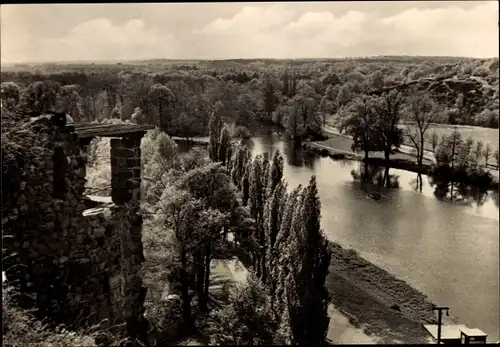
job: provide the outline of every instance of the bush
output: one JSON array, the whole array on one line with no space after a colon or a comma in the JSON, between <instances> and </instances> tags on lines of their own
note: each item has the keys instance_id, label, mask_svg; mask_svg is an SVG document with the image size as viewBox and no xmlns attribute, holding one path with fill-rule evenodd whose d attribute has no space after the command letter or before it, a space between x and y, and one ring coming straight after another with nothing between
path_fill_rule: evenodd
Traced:
<instances>
[{"instance_id":1,"label":"bush","mask_svg":"<svg viewBox=\"0 0 500 347\"><path fill-rule=\"evenodd\" d=\"M17 307L10 299L6 298L3 302L2 312L3 316L3 341L6 346L15 347L21 347L28 346L32 347L67 346L97 346L95 342L95 335L87 335L83 333L69 331L63 328L54 329L50 329L34 317L31 312Z\"/></svg>"}]
</instances>

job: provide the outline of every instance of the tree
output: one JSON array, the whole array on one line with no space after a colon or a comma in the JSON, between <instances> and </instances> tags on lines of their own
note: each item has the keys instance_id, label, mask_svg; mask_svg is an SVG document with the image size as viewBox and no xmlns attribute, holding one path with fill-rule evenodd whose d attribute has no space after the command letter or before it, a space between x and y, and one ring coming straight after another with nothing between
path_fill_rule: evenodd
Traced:
<instances>
[{"instance_id":1,"label":"tree","mask_svg":"<svg viewBox=\"0 0 500 347\"><path fill-rule=\"evenodd\" d=\"M326 125L326 118L330 117L336 113L338 108L337 101L337 96L339 93L339 85L328 85L328 86L320 102L319 110L323 117L323 126Z\"/></svg>"},{"instance_id":2,"label":"tree","mask_svg":"<svg viewBox=\"0 0 500 347\"><path fill-rule=\"evenodd\" d=\"M21 88L17 84L13 82L1 82L1 93L0 97L2 110L3 109L10 111L14 111L18 104L20 97L21 92Z\"/></svg>"},{"instance_id":3,"label":"tree","mask_svg":"<svg viewBox=\"0 0 500 347\"><path fill-rule=\"evenodd\" d=\"M80 120L83 118L82 99L79 93L81 87L77 85L65 85L61 87L59 92L57 96L57 107L56 107L59 111L67 113L76 120Z\"/></svg>"},{"instance_id":4,"label":"tree","mask_svg":"<svg viewBox=\"0 0 500 347\"><path fill-rule=\"evenodd\" d=\"M239 95L237 103L238 116L235 120L235 124L236 126L240 125L249 128L253 127L257 119L259 110L261 107L257 98L255 94L250 91Z\"/></svg>"},{"instance_id":5,"label":"tree","mask_svg":"<svg viewBox=\"0 0 500 347\"><path fill-rule=\"evenodd\" d=\"M408 101L409 106L408 113L413 124L409 125L407 129L407 134L414 146L417 152L417 164L422 167L425 148L425 135L429 127L434 121L437 115L435 103L431 101L428 95L414 91Z\"/></svg>"},{"instance_id":6,"label":"tree","mask_svg":"<svg viewBox=\"0 0 500 347\"><path fill-rule=\"evenodd\" d=\"M344 84L340 89L337 96L337 103L338 107L344 106L348 104L353 98L353 94L349 86L350 85Z\"/></svg>"},{"instance_id":7,"label":"tree","mask_svg":"<svg viewBox=\"0 0 500 347\"><path fill-rule=\"evenodd\" d=\"M380 135L381 144L386 164L386 168L383 180L382 185L388 184L389 170L389 165L390 155L394 153L400 146L403 142L403 131L398 127L401 116L401 108L403 99L400 93L396 89L375 98L375 107L374 107L376 118L375 128Z\"/></svg>"},{"instance_id":8,"label":"tree","mask_svg":"<svg viewBox=\"0 0 500 347\"><path fill-rule=\"evenodd\" d=\"M301 345L319 345L324 343L327 333L330 318L327 313L329 298L325 283L331 258L331 251L328 243L320 227L321 209L315 177L313 174L308 186L302 193L301 204L300 208L296 209L295 214L298 218L294 218L292 238L295 240L289 243L289 249L292 254L291 258L292 272L292 290L289 308L294 343Z\"/></svg>"},{"instance_id":9,"label":"tree","mask_svg":"<svg viewBox=\"0 0 500 347\"><path fill-rule=\"evenodd\" d=\"M345 128L347 133L352 136L353 140L352 151L364 151L364 160L366 163L370 151L376 151L381 149L380 139L380 135L375 125L378 121L377 116L374 111L374 98L365 95L354 100L345 110L347 117L343 122L343 128Z\"/></svg>"},{"instance_id":10,"label":"tree","mask_svg":"<svg viewBox=\"0 0 500 347\"><path fill-rule=\"evenodd\" d=\"M143 178L145 182L143 191L146 193L146 199L149 204L154 205L158 202L166 186L172 178L171 170L179 168L177 145L167 134L157 129L157 133L153 132L148 139L141 141L145 144L148 144L145 148L145 153L141 155L145 161L143 166L144 170ZM148 143L152 142L151 147ZM151 154L151 159L148 159Z\"/></svg>"},{"instance_id":11,"label":"tree","mask_svg":"<svg viewBox=\"0 0 500 347\"><path fill-rule=\"evenodd\" d=\"M201 210L201 204L188 193L174 188L170 188L165 190L158 206L158 212L157 216L168 230L172 230L172 234L164 234L156 239L161 240L168 245L172 245L172 266L171 280L175 279L179 289L182 301L183 315L183 322L189 328L194 327L191 308L192 273L191 275L192 261L190 254L193 248L193 236L196 226L196 222L200 219L196 216Z\"/></svg>"},{"instance_id":12,"label":"tree","mask_svg":"<svg viewBox=\"0 0 500 347\"><path fill-rule=\"evenodd\" d=\"M156 109L156 113L159 121L159 125L160 129L164 131L167 130L167 114L168 108L172 101L173 95L170 89L163 85L158 83L150 87L149 98L154 105Z\"/></svg>"},{"instance_id":13,"label":"tree","mask_svg":"<svg viewBox=\"0 0 500 347\"><path fill-rule=\"evenodd\" d=\"M218 161L221 161L225 166L227 161L227 156L229 152L231 143L231 137L230 133L229 128L225 123L221 131L220 140L220 144L218 150Z\"/></svg>"},{"instance_id":14,"label":"tree","mask_svg":"<svg viewBox=\"0 0 500 347\"><path fill-rule=\"evenodd\" d=\"M211 322L211 344L218 345L224 345L228 344L239 345L269 345L277 342L275 338L277 327L270 308L270 300L265 291L262 285L254 274L250 271L246 283L237 285L230 291L229 302L224 307L210 314Z\"/></svg>"},{"instance_id":15,"label":"tree","mask_svg":"<svg viewBox=\"0 0 500 347\"><path fill-rule=\"evenodd\" d=\"M272 118L272 114L276 109L279 100L278 95L278 87L277 82L275 77L268 73L264 77L262 83L262 90L263 110L266 115L266 119L270 121Z\"/></svg>"},{"instance_id":16,"label":"tree","mask_svg":"<svg viewBox=\"0 0 500 347\"><path fill-rule=\"evenodd\" d=\"M265 270L264 283L265 283L271 286L271 293L274 293L276 285L272 279L272 276L267 275L272 273L272 265L273 259L277 256L275 246L276 241L280 228L284 206L286 199L286 190L287 186L286 182L280 180L273 191L269 198L266 202L264 216L264 225L266 244Z\"/></svg>"},{"instance_id":17,"label":"tree","mask_svg":"<svg viewBox=\"0 0 500 347\"><path fill-rule=\"evenodd\" d=\"M305 125L303 122L303 117L300 111L297 107L290 107L290 112L288 115L286 126L286 134L294 141L300 141L305 133Z\"/></svg>"},{"instance_id":18,"label":"tree","mask_svg":"<svg viewBox=\"0 0 500 347\"><path fill-rule=\"evenodd\" d=\"M432 152L435 153L437 145L438 145L439 140L439 136L436 131L432 131L429 135L429 141L431 145L432 149Z\"/></svg>"},{"instance_id":19,"label":"tree","mask_svg":"<svg viewBox=\"0 0 500 347\"><path fill-rule=\"evenodd\" d=\"M457 165L460 161L460 153L463 146L463 140L461 135L455 127L453 132L448 136L443 136L443 139L436 151L436 155L435 155L438 168L439 168L443 171L445 175L449 177L455 172ZM451 198L453 201L454 191L454 185L452 179L451 186Z\"/></svg>"},{"instance_id":20,"label":"tree","mask_svg":"<svg viewBox=\"0 0 500 347\"><path fill-rule=\"evenodd\" d=\"M317 99L319 99L319 97L314 91L311 86L301 83L299 86L299 90L292 100L290 106L296 109L302 119L301 122L304 128L304 136L309 134L314 135L320 133L321 129L321 120L317 111L318 105Z\"/></svg>"},{"instance_id":21,"label":"tree","mask_svg":"<svg viewBox=\"0 0 500 347\"><path fill-rule=\"evenodd\" d=\"M263 213L265 198L265 187L263 178L265 170L263 165L263 157L259 154L254 158L249 178L249 204L251 216L255 219L257 230L257 241L261 246L265 246L265 236L263 228ZM255 253L254 258L254 268L259 279L262 275L261 270L262 264L261 262L262 258L260 254Z\"/></svg>"},{"instance_id":22,"label":"tree","mask_svg":"<svg viewBox=\"0 0 500 347\"><path fill-rule=\"evenodd\" d=\"M215 161L219 161L218 155L219 153L219 148L221 140L222 128L223 128L222 111L223 106L224 106L222 102L217 102L214 107L214 110L210 118L209 125L209 145L208 150L210 159L215 162Z\"/></svg>"},{"instance_id":23,"label":"tree","mask_svg":"<svg viewBox=\"0 0 500 347\"><path fill-rule=\"evenodd\" d=\"M476 143L475 154L475 159L476 163L479 167L480 164L480 161L483 155L483 151L484 143L480 140L479 139Z\"/></svg>"},{"instance_id":24,"label":"tree","mask_svg":"<svg viewBox=\"0 0 500 347\"><path fill-rule=\"evenodd\" d=\"M485 159L485 164L486 168L488 166L488 162L490 158L492 150L491 146L489 142L487 142L484 150L483 155Z\"/></svg>"},{"instance_id":25,"label":"tree","mask_svg":"<svg viewBox=\"0 0 500 347\"><path fill-rule=\"evenodd\" d=\"M275 189L281 181L283 174L284 164L284 160L279 150L277 150L274 154L268 177L268 181L267 185L268 193L266 194L269 198L272 195Z\"/></svg>"},{"instance_id":26,"label":"tree","mask_svg":"<svg viewBox=\"0 0 500 347\"><path fill-rule=\"evenodd\" d=\"M207 310L209 281L210 275L210 263L214 253L217 249L218 257L228 257L226 242L226 234L231 227L230 222L231 216L239 206L236 193L230 179L221 163L213 163L207 166L195 169L185 174L178 183L178 188L188 191L190 195L201 203L204 210L198 215L197 228L195 235L196 245L192 252L194 265L195 290L199 300L199 305L202 310Z\"/></svg>"},{"instance_id":27,"label":"tree","mask_svg":"<svg viewBox=\"0 0 500 347\"><path fill-rule=\"evenodd\" d=\"M27 86L22 93L20 99L20 106L23 111L35 111L43 114L54 110L57 102L57 97L60 87L59 83L49 80L35 82Z\"/></svg>"},{"instance_id":28,"label":"tree","mask_svg":"<svg viewBox=\"0 0 500 347\"><path fill-rule=\"evenodd\" d=\"M379 70L378 70L374 72L368 77L369 84L372 89L376 90L380 90L384 85L384 77L383 73Z\"/></svg>"},{"instance_id":29,"label":"tree","mask_svg":"<svg viewBox=\"0 0 500 347\"><path fill-rule=\"evenodd\" d=\"M286 197L280 209L281 221L278 233L271 253L274 255L270 260L270 272L272 284L271 288L275 290L272 293L272 305L274 314L278 317L287 310L286 290L288 281L289 267L290 257L288 251L288 247L289 243L294 211L299 207L299 200L303 187L299 185Z\"/></svg>"},{"instance_id":30,"label":"tree","mask_svg":"<svg viewBox=\"0 0 500 347\"><path fill-rule=\"evenodd\" d=\"M243 177L245 176L245 172L247 168L247 164L251 161L251 153L248 147L239 145L235 148L233 158L233 162L231 165L231 177L235 186L237 186L241 191Z\"/></svg>"}]
</instances>

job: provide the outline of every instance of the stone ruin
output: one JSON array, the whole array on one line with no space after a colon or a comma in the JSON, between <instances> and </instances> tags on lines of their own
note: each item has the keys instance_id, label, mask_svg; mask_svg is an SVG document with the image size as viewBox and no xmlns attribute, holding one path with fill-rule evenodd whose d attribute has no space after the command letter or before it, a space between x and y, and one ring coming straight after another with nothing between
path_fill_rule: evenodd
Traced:
<instances>
[{"instance_id":1,"label":"stone ruin","mask_svg":"<svg viewBox=\"0 0 500 347\"><path fill-rule=\"evenodd\" d=\"M19 188L10 202L11 214L2 216L3 240L3 264L8 280L20 290L19 303L24 307L36 307L40 316L49 317L55 322L62 323L69 327L100 325L105 328L112 328L115 334L143 339L147 330L144 315L144 303L146 292L141 275L144 258L141 238L142 222L139 207L141 179L141 137L153 126L85 124L66 124L66 119L59 114L41 116L31 121L47 125L38 135L45 137L50 154L34 163L37 174L33 177L21 176ZM111 137L111 167L112 177L111 198L84 196L86 177L86 149L94 136Z\"/></svg>"}]
</instances>

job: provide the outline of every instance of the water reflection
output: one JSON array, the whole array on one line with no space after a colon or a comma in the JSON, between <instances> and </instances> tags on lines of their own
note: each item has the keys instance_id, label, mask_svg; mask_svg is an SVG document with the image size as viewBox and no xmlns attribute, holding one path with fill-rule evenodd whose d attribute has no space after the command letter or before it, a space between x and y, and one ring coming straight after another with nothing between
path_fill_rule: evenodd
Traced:
<instances>
[{"instance_id":1,"label":"water reflection","mask_svg":"<svg viewBox=\"0 0 500 347\"><path fill-rule=\"evenodd\" d=\"M422 193L423 189L423 179L422 174L418 173L416 178L409 181L410 185L414 191L421 193Z\"/></svg>"},{"instance_id":2,"label":"water reflection","mask_svg":"<svg viewBox=\"0 0 500 347\"><path fill-rule=\"evenodd\" d=\"M492 191L490 195L493 201L497 208L499 208L499 193L497 189L496 191Z\"/></svg>"},{"instance_id":3,"label":"water reflection","mask_svg":"<svg viewBox=\"0 0 500 347\"><path fill-rule=\"evenodd\" d=\"M359 181L364 183L368 183L376 186L388 188L399 188L399 175L390 173L390 168L378 166L362 163L360 161L358 169L351 170L351 174L355 181Z\"/></svg>"},{"instance_id":4,"label":"water reflection","mask_svg":"<svg viewBox=\"0 0 500 347\"><path fill-rule=\"evenodd\" d=\"M473 186L461 183L454 182L438 176L429 176L429 185L434 188L434 196L439 200L452 202L458 205L470 205L475 203L477 207L482 207L487 200L489 196L487 187L483 187ZM498 208L498 202L496 204ZM498 196L498 192L496 192Z\"/></svg>"},{"instance_id":5,"label":"water reflection","mask_svg":"<svg viewBox=\"0 0 500 347\"><path fill-rule=\"evenodd\" d=\"M283 141L284 143L283 149L286 162L289 165L297 167L301 167L304 166L304 152L301 147L301 144L297 142L291 141Z\"/></svg>"}]
</instances>

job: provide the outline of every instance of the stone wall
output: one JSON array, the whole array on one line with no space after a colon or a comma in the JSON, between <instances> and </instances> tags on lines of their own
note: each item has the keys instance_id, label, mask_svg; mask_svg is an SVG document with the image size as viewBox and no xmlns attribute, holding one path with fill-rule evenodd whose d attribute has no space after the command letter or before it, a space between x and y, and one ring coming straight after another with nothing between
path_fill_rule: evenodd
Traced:
<instances>
[{"instance_id":1,"label":"stone wall","mask_svg":"<svg viewBox=\"0 0 500 347\"><path fill-rule=\"evenodd\" d=\"M25 307L37 307L40 315L50 317L69 326L103 324L104 327L117 326L115 331L128 335L139 335L138 328L142 327L145 290L142 284L141 271L143 256L141 237L142 220L139 214L139 201L132 199L120 199L119 203L89 210L85 206L83 194L85 187L85 156L79 145L78 136L74 133L65 131L64 126L50 125L46 131L37 134L47 138L47 155L27 165L34 165L34 175L22 177L18 192L14 194L8 214L1 217L4 237L3 254L4 268L9 282L20 289L19 302Z\"/></svg>"}]
</instances>

